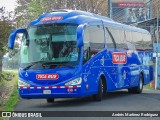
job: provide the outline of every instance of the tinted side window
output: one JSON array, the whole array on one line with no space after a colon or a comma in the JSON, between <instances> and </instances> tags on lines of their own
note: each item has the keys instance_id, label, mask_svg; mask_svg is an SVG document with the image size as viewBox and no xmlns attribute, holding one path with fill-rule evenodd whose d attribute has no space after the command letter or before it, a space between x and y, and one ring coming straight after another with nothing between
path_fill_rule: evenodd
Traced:
<instances>
[{"instance_id":1,"label":"tinted side window","mask_svg":"<svg viewBox=\"0 0 160 120\"><path fill-rule=\"evenodd\" d=\"M110 27L106 27L106 35L107 41L106 39L107 47L110 48L115 48L122 49L126 48L126 45L124 43L124 30L122 29Z\"/></svg>"},{"instance_id":2,"label":"tinted side window","mask_svg":"<svg viewBox=\"0 0 160 120\"><path fill-rule=\"evenodd\" d=\"M144 49L152 49L152 42L150 34L142 34L143 39L143 43Z\"/></svg>"},{"instance_id":3,"label":"tinted side window","mask_svg":"<svg viewBox=\"0 0 160 120\"><path fill-rule=\"evenodd\" d=\"M127 49L130 50L135 50L135 47L133 43L132 42L132 35L131 31L125 31L125 39L124 37L125 40L124 41L127 46Z\"/></svg>"},{"instance_id":4,"label":"tinted side window","mask_svg":"<svg viewBox=\"0 0 160 120\"><path fill-rule=\"evenodd\" d=\"M129 42L132 42L132 36L131 31L125 31L125 40Z\"/></svg>"},{"instance_id":5,"label":"tinted side window","mask_svg":"<svg viewBox=\"0 0 160 120\"><path fill-rule=\"evenodd\" d=\"M95 25L97 26L90 26L85 29L84 34L84 60L87 61L89 59L94 55L100 51L100 50L104 49L105 45L104 32L103 26Z\"/></svg>"},{"instance_id":6,"label":"tinted side window","mask_svg":"<svg viewBox=\"0 0 160 120\"><path fill-rule=\"evenodd\" d=\"M132 39L133 37L132 42L134 44L136 49L141 49L142 51L143 47L143 42L142 33L136 32L132 32Z\"/></svg>"},{"instance_id":7,"label":"tinted side window","mask_svg":"<svg viewBox=\"0 0 160 120\"><path fill-rule=\"evenodd\" d=\"M99 50L103 49L105 44L104 43L104 31L103 26L96 25L98 26L93 26L87 27L84 33L84 43L87 42L89 42L90 46L91 49L95 50Z\"/></svg>"},{"instance_id":8,"label":"tinted side window","mask_svg":"<svg viewBox=\"0 0 160 120\"><path fill-rule=\"evenodd\" d=\"M119 29L119 33L120 37L117 42L117 47L120 49L126 49L127 47L127 45L125 43L125 31L123 29Z\"/></svg>"},{"instance_id":9,"label":"tinted side window","mask_svg":"<svg viewBox=\"0 0 160 120\"><path fill-rule=\"evenodd\" d=\"M114 39L118 37L116 36L114 36L114 32L112 28L108 27L105 27L106 35L106 39L107 37L106 43L108 48L117 48L116 43L116 39Z\"/></svg>"}]
</instances>

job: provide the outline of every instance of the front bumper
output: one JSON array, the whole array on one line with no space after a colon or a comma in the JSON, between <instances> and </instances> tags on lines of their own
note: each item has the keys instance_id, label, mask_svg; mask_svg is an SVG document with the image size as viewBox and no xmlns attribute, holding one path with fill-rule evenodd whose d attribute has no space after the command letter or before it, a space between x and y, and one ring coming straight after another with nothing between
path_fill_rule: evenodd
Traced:
<instances>
[{"instance_id":1,"label":"front bumper","mask_svg":"<svg viewBox=\"0 0 160 120\"><path fill-rule=\"evenodd\" d=\"M85 95L82 92L82 90L81 85L77 85L79 86L44 86L36 87L38 86L26 87L18 87L19 94L21 97L22 98L30 99L35 98L66 98L77 97L81 97ZM51 92L49 93L44 93L44 91L46 91L48 90Z\"/></svg>"}]
</instances>

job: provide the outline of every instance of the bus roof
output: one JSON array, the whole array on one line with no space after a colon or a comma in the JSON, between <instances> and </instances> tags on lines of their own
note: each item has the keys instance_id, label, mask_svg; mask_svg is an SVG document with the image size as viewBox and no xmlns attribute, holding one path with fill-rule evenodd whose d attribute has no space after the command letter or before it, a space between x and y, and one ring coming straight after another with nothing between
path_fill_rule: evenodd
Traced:
<instances>
[{"instance_id":1,"label":"bus roof","mask_svg":"<svg viewBox=\"0 0 160 120\"><path fill-rule=\"evenodd\" d=\"M39 18L30 22L31 25L37 25L44 24L44 22L47 23L55 23L56 20L56 23L68 23L79 24L83 24L91 22L99 22L99 24L103 21L104 24L107 25L120 28L123 29L135 31L149 34L150 33L146 30L132 26L123 24L116 22L111 19L107 17L101 16L96 14L83 11L77 10L68 10L65 9L61 10L54 10L50 12L42 14ZM52 18L52 22L50 21Z\"/></svg>"}]
</instances>

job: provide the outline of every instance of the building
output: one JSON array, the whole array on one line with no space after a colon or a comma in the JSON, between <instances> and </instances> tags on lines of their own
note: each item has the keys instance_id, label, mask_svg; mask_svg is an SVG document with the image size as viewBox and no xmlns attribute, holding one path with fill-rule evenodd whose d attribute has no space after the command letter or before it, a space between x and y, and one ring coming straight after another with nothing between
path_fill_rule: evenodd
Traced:
<instances>
[{"instance_id":1,"label":"building","mask_svg":"<svg viewBox=\"0 0 160 120\"><path fill-rule=\"evenodd\" d=\"M158 17L157 16L157 10L159 10L160 12L160 0L152 0L152 18Z\"/></svg>"}]
</instances>

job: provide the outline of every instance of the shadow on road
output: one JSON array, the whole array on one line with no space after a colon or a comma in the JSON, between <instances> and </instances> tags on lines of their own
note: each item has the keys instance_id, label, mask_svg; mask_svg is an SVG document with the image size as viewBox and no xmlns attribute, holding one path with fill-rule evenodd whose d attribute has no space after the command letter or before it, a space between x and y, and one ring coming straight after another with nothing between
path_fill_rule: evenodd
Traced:
<instances>
[{"instance_id":1,"label":"shadow on road","mask_svg":"<svg viewBox=\"0 0 160 120\"><path fill-rule=\"evenodd\" d=\"M104 96L102 101L101 102L95 101L92 98L92 96L80 98L57 98L54 103L47 103L46 99L32 99L26 100L28 99L23 99L16 105L15 110L18 111L62 111L90 111L94 110L103 111L108 111L114 110L112 111L121 110L131 111L134 110L159 110L160 100L160 92L148 90L143 90L145 91L141 94L131 94L126 90L120 90L122 91L117 91L108 93Z\"/></svg>"},{"instance_id":2,"label":"shadow on road","mask_svg":"<svg viewBox=\"0 0 160 120\"><path fill-rule=\"evenodd\" d=\"M69 98L55 99L55 102L53 103L47 103L46 101L46 104L38 104L38 103L33 105L32 107L34 108L37 107L35 108L40 108L44 107L42 108L57 107L62 107L75 106L79 107L77 106L82 106L86 105L93 104L93 102L97 103L98 102L100 101L95 101L93 100L92 96L88 96L90 97L74 98ZM110 92L103 96L103 100L100 102L105 102L110 101L115 99L119 99L122 98L123 100L123 97L133 96L135 94L130 94L126 91L118 91L114 92Z\"/></svg>"}]
</instances>

